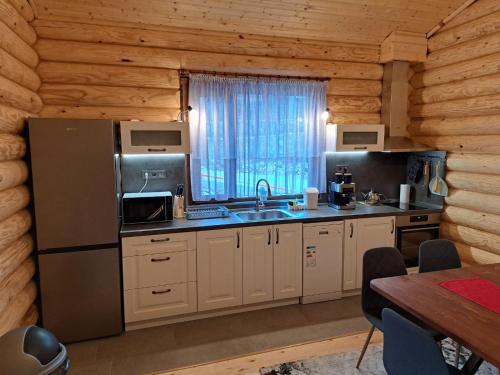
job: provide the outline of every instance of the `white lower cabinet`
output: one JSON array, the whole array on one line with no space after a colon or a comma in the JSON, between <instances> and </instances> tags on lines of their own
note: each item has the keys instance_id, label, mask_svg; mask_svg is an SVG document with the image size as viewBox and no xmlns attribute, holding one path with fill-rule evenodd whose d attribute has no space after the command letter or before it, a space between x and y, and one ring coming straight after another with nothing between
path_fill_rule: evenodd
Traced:
<instances>
[{"instance_id":1,"label":"white lower cabinet","mask_svg":"<svg viewBox=\"0 0 500 375\"><path fill-rule=\"evenodd\" d=\"M364 218L345 221L344 244L344 261L343 284L343 290L350 290L362 288L362 275L363 255L367 250L378 247L391 246L395 246L395 217L390 216L388 217L382 217Z\"/></svg>"},{"instance_id":2,"label":"white lower cabinet","mask_svg":"<svg viewBox=\"0 0 500 375\"><path fill-rule=\"evenodd\" d=\"M212 230L197 232L197 268L198 290L198 311L204 311L229 307L241 305L243 301L242 296L242 229L232 229Z\"/></svg>"},{"instance_id":3,"label":"white lower cabinet","mask_svg":"<svg viewBox=\"0 0 500 375\"><path fill-rule=\"evenodd\" d=\"M259 303L273 300L273 226L255 226L243 228L243 304Z\"/></svg>"},{"instance_id":4,"label":"white lower cabinet","mask_svg":"<svg viewBox=\"0 0 500 375\"><path fill-rule=\"evenodd\" d=\"M274 267L274 300L297 297L302 295L302 223L295 223L293 224L283 224L273 226L274 238L273 237L274 246L273 251Z\"/></svg>"}]
</instances>

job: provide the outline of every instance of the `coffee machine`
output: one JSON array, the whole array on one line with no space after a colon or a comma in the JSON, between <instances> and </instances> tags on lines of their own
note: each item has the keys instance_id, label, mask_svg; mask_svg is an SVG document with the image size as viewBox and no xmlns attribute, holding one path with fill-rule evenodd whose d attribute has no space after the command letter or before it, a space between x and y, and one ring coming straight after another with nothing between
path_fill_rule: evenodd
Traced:
<instances>
[{"instance_id":1,"label":"coffee machine","mask_svg":"<svg viewBox=\"0 0 500 375\"><path fill-rule=\"evenodd\" d=\"M349 173L346 166L337 166L337 172L335 173L334 180L329 182L329 192L328 194L329 206L341 210L354 209L356 206L356 201L355 184L352 180L352 174Z\"/></svg>"}]
</instances>

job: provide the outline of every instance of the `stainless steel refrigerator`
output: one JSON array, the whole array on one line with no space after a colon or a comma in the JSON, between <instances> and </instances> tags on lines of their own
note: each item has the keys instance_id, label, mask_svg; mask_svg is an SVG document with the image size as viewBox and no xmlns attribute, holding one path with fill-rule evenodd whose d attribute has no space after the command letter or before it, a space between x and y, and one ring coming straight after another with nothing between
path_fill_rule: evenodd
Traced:
<instances>
[{"instance_id":1,"label":"stainless steel refrigerator","mask_svg":"<svg viewBox=\"0 0 500 375\"><path fill-rule=\"evenodd\" d=\"M43 326L55 334L64 343L118 334L122 331L121 279L120 268L117 174L117 159L115 155L115 142L114 125L110 120L29 119L29 139L34 200L35 226L39 270L42 320Z\"/></svg>"}]
</instances>

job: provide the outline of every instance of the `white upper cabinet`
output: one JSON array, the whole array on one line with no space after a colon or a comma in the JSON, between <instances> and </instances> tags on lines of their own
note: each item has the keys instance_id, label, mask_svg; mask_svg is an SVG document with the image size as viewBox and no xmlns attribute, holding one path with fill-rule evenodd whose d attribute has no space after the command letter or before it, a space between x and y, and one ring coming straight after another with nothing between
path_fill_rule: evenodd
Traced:
<instances>
[{"instance_id":1,"label":"white upper cabinet","mask_svg":"<svg viewBox=\"0 0 500 375\"><path fill-rule=\"evenodd\" d=\"M335 152L344 151L384 151L384 140L385 128L383 124L353 125L349 125L327 124L326 129L326 151L331 151Z\"/></svg>"},{"instance_id":2,"label":"white upper cabinet","mask_svg":"<svg viewBox=\"0 0 500 375\"><path fill-rule=\"evenodd\" d=\"M190 153L189 124L186 122L152 122L130 121L122 121L120 124L121 142L122 154L170 154L175 153L186 154Z\"/></svg>"}]
</instances>

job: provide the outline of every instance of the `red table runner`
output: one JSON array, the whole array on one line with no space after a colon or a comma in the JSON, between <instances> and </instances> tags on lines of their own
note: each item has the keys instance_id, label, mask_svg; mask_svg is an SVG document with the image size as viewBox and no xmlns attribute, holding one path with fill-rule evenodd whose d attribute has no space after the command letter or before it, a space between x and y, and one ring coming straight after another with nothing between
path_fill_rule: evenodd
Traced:
<instances>
[{"instance_id":1,"label":"red table runner","mask_svg":"<svg viewBox=\"0 0 500 375\"><path fill-rule=\"evenodd\" d=\"M462 279L446 281L439 283L439 285L461 296L482 306L487 309L500 314L500 285L494 283L488 280L480 278L471 278L469 279Z\"/></svg>"}]
</instances>

